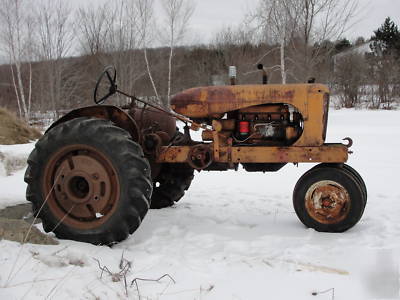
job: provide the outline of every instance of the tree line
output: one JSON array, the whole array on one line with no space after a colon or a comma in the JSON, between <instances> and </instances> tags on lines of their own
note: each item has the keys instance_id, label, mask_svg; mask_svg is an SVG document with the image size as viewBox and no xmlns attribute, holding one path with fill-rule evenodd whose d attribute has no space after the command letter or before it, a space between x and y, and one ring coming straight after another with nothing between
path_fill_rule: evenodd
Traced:
<instances>
[{"instance_id":1,"label":"tree line","mask_svg":"<svg viewBox=\"0 0 400 300\"><path fill-rule=\"evenodd\" d=\"M380 108L387 109L391 109L399 102L400 94L400 32L396 24L388 17L384 22L374 33L367 45L369 51L356 51L346 52L337 59L334 71L334 86L340 98L339 106L348 107L365 106L376 109Z\"/></svg>"},{"instance_id":2,"label":"tree line","mask_svg":"<svg viewBox=\"0 0 400 300\"><path fill-rule=\"evenodd\" d=\"M238 69L238 83L261 83L261 73L256 67L260 62L264 65L271 83L283 83L306 82L313 78L318 82L329 84L340 96L340 105L348 107L360 105L369 97L370 107L390 108L398 95L399 78L393 70L399 66L398 43L392 41L392 35L398 36L397 26L389 19L373 34L370 56L349 51L352 46L364 44L364 40L360 37L353 45L341 36L352 24L357 11L357 1L327 0L259 0L256 6L248 12L239 25L220 29L208 44L193 43L193 34L190 30L190 21L195 9L194 1L186 0L158 0L162 11L155 15L155 0L123 0L109 1L97 6L88 5L73 9L67 1L57 0L0 0L0 51L6 56L8 63L0 66L0 105L16 111L22 118L28 120L34 111L46 111L59 112L92 103L94 85L100 72L108 65L114 65L118 71L118 82L120 89L168 107L171 95L186 88L216 84L228 84L227 69L234 64ZM112 103L121 104L127 99L115 98ZM347 49L348 53L337 58L338 53L346 53Z\"/></svg>"}]
</instances>

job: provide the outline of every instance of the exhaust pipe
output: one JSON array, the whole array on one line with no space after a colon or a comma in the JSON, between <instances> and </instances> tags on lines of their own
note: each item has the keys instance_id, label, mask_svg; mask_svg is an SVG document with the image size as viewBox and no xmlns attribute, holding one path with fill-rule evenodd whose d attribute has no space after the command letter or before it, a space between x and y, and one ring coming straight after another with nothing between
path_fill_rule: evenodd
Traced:
<instances>
[{"instance_id":1,"label":"exhaust pipe","mask_svg":"<svg viewBox=\"0 0 400 300\"><path fill-rule=\"evenodd\" d=\"M262 77L262 84L264 84L264 85L268 83L268 78L266 70L264 68L263 64L258 64L257 67L260 71L261 69L263 74Z\"/></svg>"},{"instance_id":2,"label":"exhaust pipe","mask_svg":"<svg viewBox=\"0 0 400 300\"><path fill-rule=\"evenodd\" d=\"M232 85L236 85L237 70L236 66L230 66L229 68L229 72L230 84Z\"/></svg>"}]
</instances>

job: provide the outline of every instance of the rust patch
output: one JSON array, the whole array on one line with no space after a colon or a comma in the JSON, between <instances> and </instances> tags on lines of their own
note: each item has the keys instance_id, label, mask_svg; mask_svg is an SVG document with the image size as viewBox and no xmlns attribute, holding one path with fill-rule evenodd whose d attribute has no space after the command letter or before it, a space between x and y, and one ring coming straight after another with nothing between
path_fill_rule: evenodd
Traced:
<instances>
[{"instance_id":1,"label":"rust patch","mask_svg":"<svg viewBox=\"0 0 400 300\"><path fill-rule=\"evenodd\" d=\"M287 99L293 99L295 94L295 91L294 90L290 90L290 91L285 92L284 98Z\"/></svg>"},{"instance_id":2,"label":"rust patch","mask_svg":"<svg viewBox=\"0 0 400 300\"><path fill-rule=\"evenodd\" d=\"M176 119L173 117L156 109L149 107L145 109L137 108L132 109L129 113L132 118L134 119L140 130L144 134L154 133L159 132L164 132L163 142L166 138L165 134L169 135L169 140L165 144L169 143L169 142L176 132Z\"/></svg>"},{"instance_id":3,"label":"rust patch","mask_svg":"<svg viewBox=\"0 0 400 300\"><path fill-rule=\"evenodd\" d=\"M203 87L186 90L174 96L171 101L171 106L173 110L180 114L193 118L206 118L211 115L228 112L247 107L269 103L282 103L295 104L296 101L303 105L309 91L309 86L304 84L288 84L286 85L241 85L229 86ZM327 90L326 86L320 85L315 85L321 89Z\"/></svg>"},{"instance_id":4,"label":"rust patch","mask_svg":"<svg viewBox=\"0 0 400 300\"><path fill-rule=\"evenodd\" d=\"M344 220L350 211L351 203L350 197L346 189L341 185L336 182L328 180L324 180L315 183L308 189L305 198L305 206L308 213L315 221L324 224L335 224Z\"/></svg>"},{"instance_id":5,"label":"rust patch","mask_svg":"<svg viewBox=\"0 0 400 300\"><path fill-rule=\"evenodd\" d=\"M140 140L140 135L138 127L134 119L132 118L126 113L121 109L115 106L110 106L102 105L100 106L93 106L85 107L73 110L55 122L48 128L46 132L50 130L54 127L60 124L73 119L81 117L93 117L101 119L110 120L119 127L124 129L129 132L135 142Z\"/></svg>"},{"instance_id":6,"label":"rust patch","mask_svg":"<svg viewBox=\"0 0 400 300\"><path fill-rule=\"evenodd\" d=\"M289 101L293 99L294 97L295 91L293 90L283 91L279 89L274 89L276 90L271 90L267 97L264 97L265 100L274 100L279 99L283 101Z\"/></svg>"},{"instance_id":7,"label":"rust patch","mask_svg":"<svg viewBox=\"0 0 400 300\"><path fill-rule=\"evenodd\" d=\"M119 182L116 172L111 162L106 157L91 146L78 144L61 148L58 152L51 156L49 161L46 165L44 173L43 188L44 197L49 208L58 219L72 227L85 230L96 228L107 221L114 213L120 197Z\"/></svg>"},{"instance_id":8,"label":"rust patch","mask_svg":"<svg viewBox=\"0 0 400 300\"><path fill-rule=\"evenodd\" d=\"M210 166L213 161L213 154L210 145L200 144L198 145L192 146L188 154L187 159L188 164L193 168L197 170L202 170Z\"/></svg>"},{"instance_id":9,"label":"rust patch","mask_svg":"<svg viewBox=\"0 0 400 300\"><path fill-rule=\"evenodd\" d=\"M228 143L227 145L220 145L219 150L219 159L213 158L214 162L229 163L229 162L236 163L240 162L247 163L274 163L291 162L295 163L304 162L321 162L342 163L347 161L348 155L348 151L347 147L341 144L336 144L326 145L319 147L284 147L262 146L253 147L251 146L246 146L238 147L232 146ZM182 163L187 162L187 158L191 147L187 146L173 146L169 147L163 146L157 159L158 162L177 163Z\"/></svg>"}]
</instances>

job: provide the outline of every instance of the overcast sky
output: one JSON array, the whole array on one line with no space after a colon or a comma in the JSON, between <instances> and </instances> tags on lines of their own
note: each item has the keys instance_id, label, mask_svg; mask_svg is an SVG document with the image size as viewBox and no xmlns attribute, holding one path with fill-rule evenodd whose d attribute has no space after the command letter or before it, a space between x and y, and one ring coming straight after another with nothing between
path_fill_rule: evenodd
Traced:
<instances>
[{"instance_id":1,"label":"overcast sky","mask_svg":"<svg viewBox=\"0 0 400 300\"><path fill-rule=\"evenodd\" d=\"M254 8L259 0L194 0L196 7L194 14L191 21L191 26L192 30L195 34L196 38L195 42L203 42L208 40L219 29L225 26L237 24L242 20L246 13L250 8ZM374 31L383 23L385 18L389 15L400 27L400 0L359 0L360 4L361 12L356 24L344 35L350 39L354 39L360 36L367 38L371 37ZM105 0L71 0L77 6L83 3L93 2L95 4Z\"/></svg>"},{"instance_id":2,"label":"overcast sky","mask_svg":"<svg viewBox=\"0 0 400 300\"><path fill-rule=\"evenodd\" d=\"M213 32L217 28L227 25L236 23L243 18L248 8L254 8L259 0L202 0L196 2L196 10L192 20L192 27L198 32ZM400 0L360 0L360 15L353 27L345 34L349 39L354 39L360 36L367 38L371 37L374 31L383 23L385 18L389 16L400 26Z\"/></svg>"}]
</instances>

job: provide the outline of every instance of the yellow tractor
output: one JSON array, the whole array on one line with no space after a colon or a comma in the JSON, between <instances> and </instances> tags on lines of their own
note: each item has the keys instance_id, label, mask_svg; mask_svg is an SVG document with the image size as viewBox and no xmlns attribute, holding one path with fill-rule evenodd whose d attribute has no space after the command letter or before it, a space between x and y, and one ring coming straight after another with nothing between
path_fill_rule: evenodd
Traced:
<instances>
[{"instance_id":1,"label":"yellow tractor","mask_svg":"<svg viewBox=\"0 0 400 300\"><path fill-rule=\"evenodd\" d=\"M171 206L182 197L191 184L195 170L219 171L238 169L240 164L248 172L276 172L288 163L320 163L305 173L296 184L293 194L293 203L296 214L303 224L321 232L342 232L354 226L361 219L367 200L367 191L364 181L356 171L346 164L352 141L348 138L346 143L325 144L329 103L329 89L324 85L316 83L275 85L271 84L218 86L202 87L186 90L172 97L170 110L152 104L119 90L116 84L116 70L109 66L101 75L96 85L94 96L96 105L73 110L55 122L37 143L29 158L25 179L27 183L27 200L31 202L34 214L42 219L44 229L48 232L53 231L57 237L98 244L111 244L123 240L138 228L149 208L161 208ZM129 98L131 103L122 107L102 104L106 99L116 93ZM189 130L202 130L202 141L193 141ZM109 82L106 95L100 95L100 86L104 79ZM183 132L177 131L176 120L186 123Z\"/></svg>"}]
</instances>

